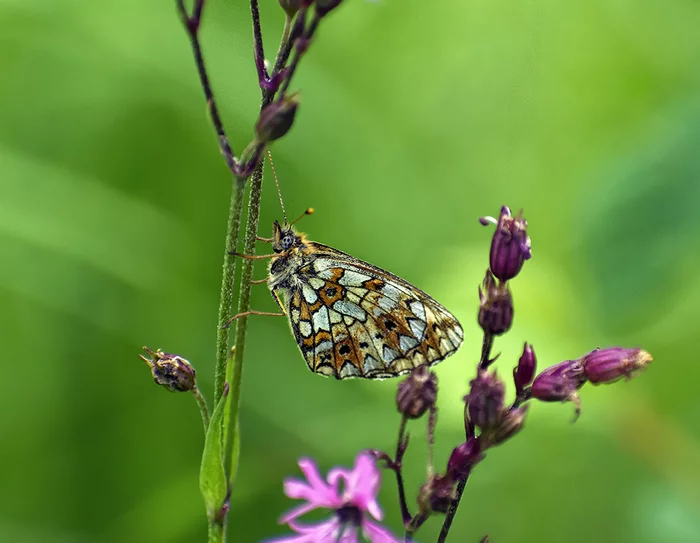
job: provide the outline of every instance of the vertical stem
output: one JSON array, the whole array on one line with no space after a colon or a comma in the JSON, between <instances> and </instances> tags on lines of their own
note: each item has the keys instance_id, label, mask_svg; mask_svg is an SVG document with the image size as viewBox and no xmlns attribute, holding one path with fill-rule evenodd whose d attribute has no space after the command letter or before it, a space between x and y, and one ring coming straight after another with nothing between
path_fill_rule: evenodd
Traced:
<instances>
[{"instance_id":1,"label":"vertical stem","mask_svg":"<svg viewBox=\"0 0 700 543\"><path fill-rule=\"evenodd\" d=\"M208 534L208 543L222 543L225 541L224 534L224 526L219 523L214 521L210 521L209 525Z\"/></svg>"},{"instance_id":2,"label":"vertical stem","mask_svg":"<svg viewBox=\"0 0 700 543\"><path fill-rule=\"evenodd\" d=\"M240 443L235 443L239 436L236 430L239 416L243 359L245 350L245 340L247 329L247 316L243 316L236 320L235 349L232 361L227 370L227 378L230 388L228 411L228 428L226 432L225 454L224 459L230 495L232 490L230 486L234 478L238 459L234 457L240 449ZM251 177L251 186L247 221L244 245L244 254L254 255L258 228L260 206L263 175L263 165L261 161L256 167ZM246 313L250 308L250 299L254 260L245 259L242 265L240 288L238 303L238 313Z\"/></svg>"},{"instance_id":3,"label":"vertical stem","mask_svg":"<svg viewBox=\"0 0 700 543\"><path fill-rule=\"evenodd\" d=\"M395 465L394 470L396 477L399 497L399 501L403 524L406 526L411 522L412 518L407 505L403 478L402 473L402 460L405 450L405 434L407 423L407 417L402 414L398 437L396 453L394 461Z\"/></svg>"},{"instance_id":4,"label":"vertical stem","mask_svg":"<svg viewBox=\"0 0 700 543\"><path fill-rule=\"evenodd\" d=\"M236 252L239 235L244 191L246 178L236 177L234 180L226 233L224 258L218 317L217 342L217 353L215 373L215 393L213 406L217 404L223 392L226 376L227 363L229 356L229 343L230 331L228 325L229 320L232 315L231 311L233 302L235 274L235 258L231 253Z\"/></svg>"}]
</instances>

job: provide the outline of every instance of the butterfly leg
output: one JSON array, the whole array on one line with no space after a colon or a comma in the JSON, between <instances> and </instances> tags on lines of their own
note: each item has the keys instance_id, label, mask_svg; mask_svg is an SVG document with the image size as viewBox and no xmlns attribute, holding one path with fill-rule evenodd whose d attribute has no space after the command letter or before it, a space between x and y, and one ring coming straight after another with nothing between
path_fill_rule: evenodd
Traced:
<instances>
[{"instance_id":1,"label":"butterfly leg","mask_svg":"<svg viewBox=\"0 0 700 543\"><path fill-rule=\"evenodd\" d=\"M242 317L251 315L270 316L286 316L286 314L282 313L266 312L254 310L250 310L245 312L240 313L230 318L224 326L223 324L223 328L228 328L234 320Z\"/></svg>"},{"instance_id":2,"label":"butterfly leg","mask_svg":"<svg viewBox=\"0 0 700 543\"><path fill-rule=\"evenodd\" d=\"M259 236L255 236L258 241L269 243L271 243L275 240L272 238L267 238Z\"/></svg>"},{"instance_id":3,"label":"butterfly leg","mask_svg":"<svg viewBox=\"0 0 700 543\"><path fill-rule=\"evenodd\" d=\"M268 278L265 278L257 280L253 280L252 279L251 284L265 284L268 282Z\"/></svg>"},{"instance_id":4,"label":"butterfly leg","mask_svg":"<svg viewBox=\"0 0 700 543\"><path fill-rule=\"evenodd\" d=\"M230 252L229 254L249 260L258 260L271 258L278 255L273 254L261 255L247 255L236 252Z\"/></svg>"}]
</instances>

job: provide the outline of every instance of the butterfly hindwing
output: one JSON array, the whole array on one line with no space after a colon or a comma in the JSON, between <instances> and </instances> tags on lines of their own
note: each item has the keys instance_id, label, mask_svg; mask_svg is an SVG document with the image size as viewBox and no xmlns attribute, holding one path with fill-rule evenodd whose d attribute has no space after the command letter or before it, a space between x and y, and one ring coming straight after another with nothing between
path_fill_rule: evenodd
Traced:
<instances>
[{"instance_id":1,"label":"butterfly hindwing","mask_svg":"<svg viewBox=\"0 0 700 543\"><path fill-rule=\"evenodd\" d=\"M352 377L385 378L403 374L422 364L435 364L456 351L463 339L463 332L457 320L442 306L428 295L397 276L325 245L308 242L307 257L295 275L294 288L288 292L288 316L297 342L311 370L340 379Z\"/></svg>"}]
</instances>

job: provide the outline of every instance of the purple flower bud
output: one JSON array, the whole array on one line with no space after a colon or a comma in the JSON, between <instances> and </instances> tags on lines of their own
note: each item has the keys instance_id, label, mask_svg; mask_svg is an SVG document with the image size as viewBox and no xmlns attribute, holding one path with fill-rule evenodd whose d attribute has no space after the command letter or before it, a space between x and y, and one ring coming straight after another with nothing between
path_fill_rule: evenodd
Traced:
<instances>
[{"instance_id":1,"label":"purple flower bud","mask_svg":"<svg viewBox=\"0 0 700 543\"><path fill-rule=\"evenodd\" d=\"M498 284L489 270L487 270L483 285L479 289L480 305L478 317L478 321L482 329L487 333L493 335L501 335L509 330L512 324L513 318L513 305L511 293L507 285L503 283Z\"/></svg>"},{"instance_id":2,"label":"purple flower bud","mask_svg":"<svg viewBox=\"0 0 700 543\"><path fill-rule=\"evenodd\" d=\"M292 126L299 103L298 96L295 94L276 102L271 103L264 108L261 113L255 128L256 137L257 143L267 143L280 138L286 134Z\"/></svg>"},{"instance_id":3,"label":"purple flower bud","mask_svg":"<svg viewBox=\"0 0 700 543\"><path fill-rule=\"evenodd\" d=\"M536 368L536 358L534 350L531 344L525 343L523 351L518 364L513 371L514 382L516 389L516 393L520 394L525 387L532 383Z\"/></svg>"},{"instance_id":4,"label":"purple flower bud","mask_svg":"<svg viewBox=\"0 0 700 543\"><path fill-rule=\"evenodd\" d=\"M413 370L411 374L404 380L400 382L398 386L396 399L398 410L408 418L416 419L420 417L430 408L434 406L437 396L437 376L425 366L419 366Z\"/></svg>"},{"instance_id":5,"label":"purple flower bud","mask_svg":"<svg viewBox=\"0 0 700 543\"><path fill-rule=\"evenodd\" d=\"M524 405L518 408L508 410L501 419L500 424L488 433L488 446L494 446L501 444L509 439L519 432L524 426L526 417L528 410L528 405Z\"/></svg>"},{"instance_id":6,"label":"purple flower bud","mask_svg":"<svg viewBox=\"0 0 700 543\"><path fill-rule=\"evenodd\" d=\"M332 10L339 6L343 0L316 0L315 3L316 7L316 11L320 16L324 16Z\"/></svg>"},{"instance_id":7,"label":"purple flower bud","mask_svg":"<svg viewBox=\"0 0 700 543\"><path fill-rule=\"evenodd\" d=\"M471 388L470 393L464 398L468 405L468 414L471 422L483 431L485 431L499 424L502 414L504 402L505 387L503 382L499 379L495 373L484 371L480 371L477 378L473 379L470 384Z\"/></svg>"},{"instance_id":8,"label":"purple flower bud","mask_svg":"<svg viewBox=\"0 0 700 543\"><path fill-rule=\"evenodd\" d=\"M556 401L565 402L570 401L574 402L577 408L577 416L580 412L580 400L576 391L586 382L582 361L580 359L565 361L545 369L539 374L535 378L531 388L531 396L539 400L547 402L552 402Z\"/></svg>"},{"instance_id":9,"label":"purple flower bud","mask_svg":"<svg viewBox=\"0 0 700 543\"><path fill-rule=\"evenodd\" d=\"M150 357L138 356L149 365L155 382L159 385L163 386L172 392L185 392L193 390L196 386L195 370L187 360L177 355L163 352L159 349L154 351L144 346L143 349Z\"/></svg>"},{"instance_id":10,"label":"purple flower bud","mask_svg":"<svg viewBox=\"0 0 700 543\"><path fill-rule=\"evenodd\" d=\"M615 347L606 349L597 349L586 355L583 359L584 372L587 379L593 384L612 383L622 378L629 379L644 369L653 359L649 353L639 348L629 349Z\"/></svg>"},{"instance_id":11,"label":"purple flower bud","mask_svg":"<svg viewBox=\"0 0 700 543\"><path fill-rule=\"evenodd\" d=\"M454 479L459 480L467 476L473 467L484 458L482 451L482 446L480 438L471 438L455 448L452 452L448 462L447 475Z\"/></svg>"},{"instance_id":12,"label":"purple flower bud","mask_svg":"<svg viewBox=\"0 0 700 543\"><path fill-rule=\"evenodd\" d=\"M501 281L505 282L515 277L521 270L525 260L531 258L531 243L526 231L527 222L522 216L522 209L516 217L512 217L510 210L507 206L503 206L492 241L490 255L490 265L492 273ZM482 224L486 221L482 220Z\"/></svg>"},{"instance_id":13,"label":"purple flower bud","mask_svg":"<svg viewBox=\"0 0 700 543\"><path fill-rule=\"evenodd\" d=\"M426 483L420 489L417 499L418 506L421 513L427 516L433 512L446 513L455 496L455 487L456 481L447 475L432 475Z\"/></svg>"}]
</instances>

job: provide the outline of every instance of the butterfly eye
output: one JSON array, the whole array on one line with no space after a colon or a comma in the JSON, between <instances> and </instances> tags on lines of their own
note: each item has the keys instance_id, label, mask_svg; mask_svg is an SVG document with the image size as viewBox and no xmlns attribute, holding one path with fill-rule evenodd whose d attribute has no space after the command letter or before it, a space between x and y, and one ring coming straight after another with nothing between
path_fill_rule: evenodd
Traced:
<instances>
[{"instance_id":1,"label":"butterfly eye","mask_svg":"<svg viewBox=\"0 0 700 543\"><path fill-rule=\"evenodd\" d=\"M293 245L294 239L292 235L287 234L283 237L281 241L281 245L283 250L287 250Z\"/></svg>"}]
</instances>

